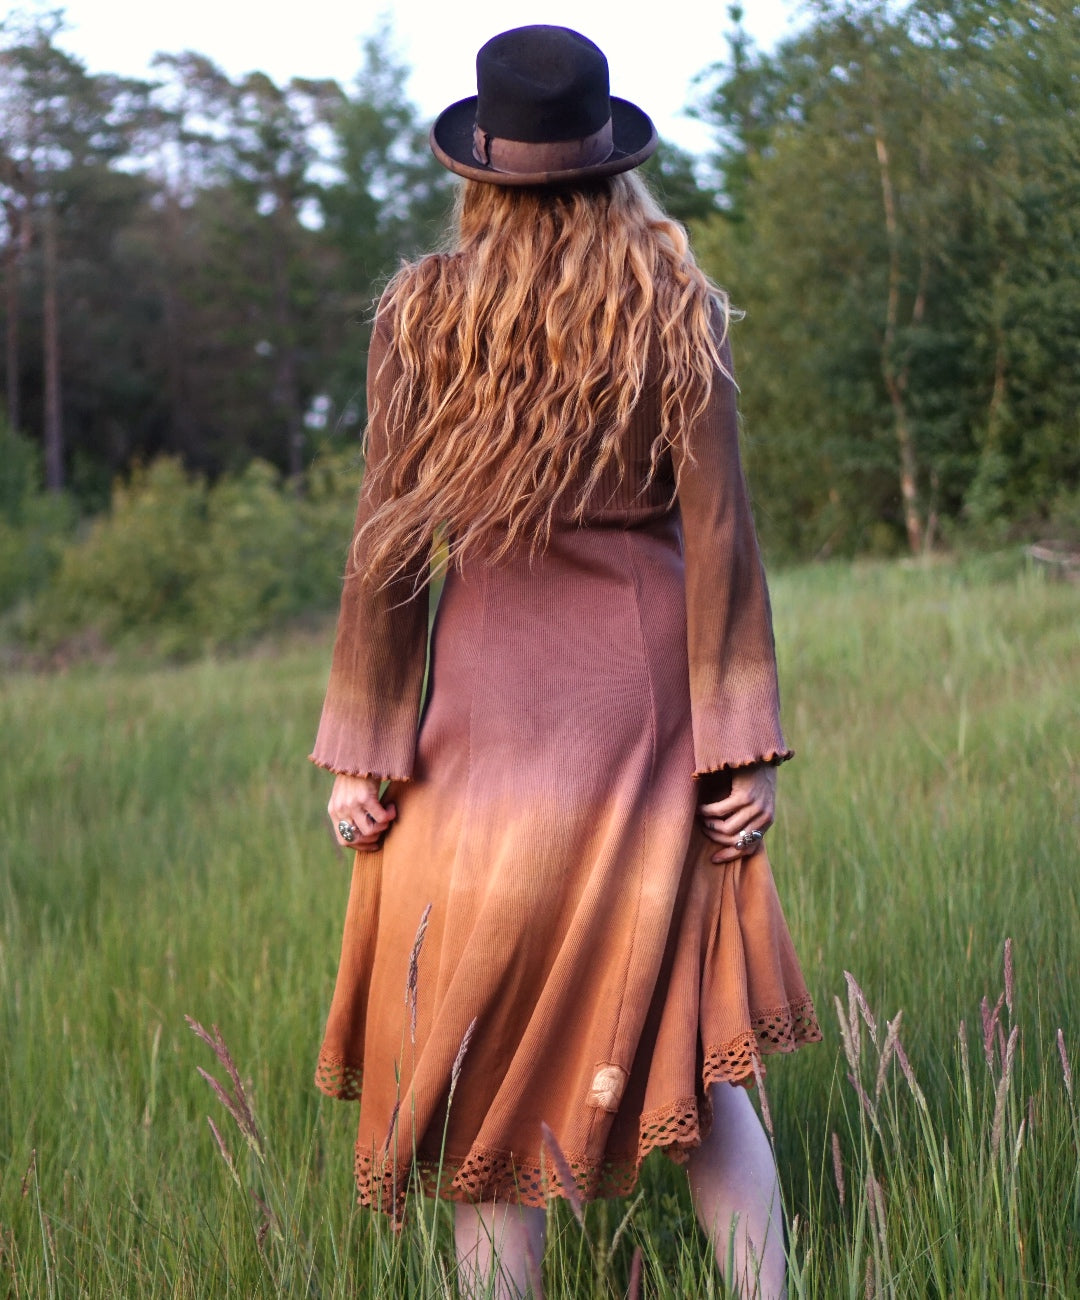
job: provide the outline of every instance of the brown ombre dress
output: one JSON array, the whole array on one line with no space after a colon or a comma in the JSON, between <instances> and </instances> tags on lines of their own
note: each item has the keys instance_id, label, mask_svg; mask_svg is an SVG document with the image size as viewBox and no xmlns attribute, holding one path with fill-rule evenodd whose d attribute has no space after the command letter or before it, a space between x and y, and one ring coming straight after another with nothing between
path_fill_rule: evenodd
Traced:
<instances>
[{"instance_id":1,"label":"brown ombre dress","mask_svg":"<svg viewBox=\"0 0 1080 1300\"><path fill-rule=\"evenodd\" d=\"M758 1057L820 1038L814 1013L779 904L765 850L721 867L695 818L699 776L791 756L781 732L770 608L739 457L734 384L718 373L709 408L691 434L693 459L680 467L678 501L672 504L676 467L668 462L644 490L658 415L655 377L625 433L625 478L597 485L585 525L559 528L544 555L449 574L432 634L428 696L420 716L427 643L427 593L413 596L413 573L378 593L353 576L345 582L331 676L312 761L334 772L390 778L398 815L379 852L355 855L339 971L316 1076L324 1093L361 1102L355 1167L361 1202L398 1214L411 1176L441 1196L538 1204L565 1190L541 1134L549 1125L584 1198L622 1194L634 1187L641 1161L655 1147L683 1157L709 1123L708 1084L752 1080ZM390 319L378 317L369 361L370 463L395 452L379 413L398 374ZM358 528L376 503L366 487L359 502Z\"/></svg>"}]
</instances>

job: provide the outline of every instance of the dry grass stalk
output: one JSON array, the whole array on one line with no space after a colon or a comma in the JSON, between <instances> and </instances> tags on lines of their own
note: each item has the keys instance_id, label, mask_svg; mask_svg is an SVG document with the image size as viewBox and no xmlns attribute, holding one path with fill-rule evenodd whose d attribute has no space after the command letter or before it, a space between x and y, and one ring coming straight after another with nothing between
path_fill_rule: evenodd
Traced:
<instances>
[{"instance_id":1,"label":"dry grass stalk","mask_svg":"<svg viewBox=\"0 0 1080 1300\"><path fill-rule=\"evenodd\" d=\"M876 1046L877 1040L877 1024L864 993L852 974L848 971L844 971L845 980L847 984L849 996L849 1006L854 1003L867 1026L872 1041ZM851 1019L855 1021L853 1013Z\"/></svg>"},{"instance_id":2,"label":"dry grass stalk","mask_svg":"<svg viewBox=\"0 0 1080 1300\"><path fill-rule=\"evenodd\" d=\"M452 1065L449 1095L452 1098L458 1082L465 1058L477 1024L477 1018L474 1017L467 1028L460 1044Z\"/></svg>"},{"instance_id":3,"label":"dry grass stalk","mask_svg":"<svg viewBox=\"0 0 1080 1300\"><path fill-rule=\"evenodd\" d=\"M980 1004L980 1009L982 1020L984 1053L987 1065L991 1070L994 1065L995 1044L1003 1056L1003 1035L1000 1024L1000 1017L1006 995L1002 993L998 998L993 1010L990 1009L988 999L984 996Z\"/></svg>"},{"instance_id":4,"label":"dry grass stalk","mask_svg":"<svg viewBox=\"0 0 1080 1300\"><path fill-rule=\"evenodd\" d=\"M633 1215L644 1198L644 1191L639 1191L627 1208L612 1237L609 1249L609 1256L613 1256L624 1233L631 1223Z\"/></svg>"},{"instance_id":5,"label":"dry grass stalk","mask_svg":"<svg viewBox=\"0 0 1080 1300\"><path fill-rule=\"evenodd\" d=\"M864 1111L875 1130L879 1131L875 1107L865 1090L861 1082L856 1075L849 1073L847 1078L857 1096Z\"/></svg>"},{"instance_id":6,"label":"dry grass stalk","mask_svg":"<svg viewBox=\"0 0 1080 1300\"><path fill-rule=\"evenodd\" d=\"M924 1111L928 1111L927 1102L904 1050L901 1040L897 1037L895 1047L895 1052L908 1086L917 1103Z\"/></svg>"},{"instance_id":7,"label":"dry grass stalk","mask_svg":"<svg viewBox=\"0 0 1080 1300\"><path fill-rule=\"evenodd\" d=\"M768 1100L764 1082L764 1075L758 1055L754 1052L750 1058L761 1107L762 1121L770 1140L774 1140L774 1132Z\"/></svg>"},{"instance_id":8,"label":"dry grass stalk","mask_svg":"<svg viewBox=\"0 0 1080 1300\"><path fill-rule=\"evenodd\" d=\"M11 1281L11 1287L8 1292L9 1296L13 1295L14 1300L21 1300L21 1290L19 1280L18 1259L13 1230L8 1228L0 1228L0 1265L6 1265Z\"/></svg>"},{"instance_id":9,"label":"dry grass stalk","mask_svg":"<svg viewBox=\"0 0 1080 1300\"><path fill-rule=\"evenodd\" d=\"M399 1096L395 1101L383 1147L383 1155L385 1159L388 1156L393 1142L397 1126L400 1110L401 1101Z\"/></svg>"},{"instance_id":10,"label":"dry grass stalk","mask_svg":"<svg viewBox=\"0 0 1080 1300\"><path fill-rule=\"evenodd\" d=\"M958 1037L960 1047L961 1065L963 1076L966 1081L970 1078L970 1069L969 1052L966 1022L962 1019L959 1024Z\"/></svg>"},{"instance_id":11,"label":"dry grass stalk","mask_svg":"<svg viewBox=\"0 0 1080 1300\"><path fill-rule=\"evenodd\" d=\"M1069 1100L1073 1100L1073 1081L1070 1063L1066 1048L1063 1030L1059 1027L1057 1031L1057 1044L1062 1066L1064 1083Z\"/></svg>"},{"instance_id":12,"label":"dry grass stalk","mask_svg":"<svg viewBox=\"0 0 1080 1300\"><path fill-rule=\"evenodd\" d=\"M844 1172L840 1142L837 1133L833 1131L831 1139L832 1157L834 1176L838 1192L840 1206L844 1207L846 1199L846 1189Z\"/></svg>"},{"instance_id":13,"label":"dry grass stalk","mask_svg":"<svg viewBox=\"0 0 1080 1300\"><path fill-rule=\"evenodd\" d=\"M212 1034L192 1017L185 1015L185 1020L194 1033L210 1046L219 1061L225 1069L233 1086L231 1093L216 1079L201 1067L197 1067L198 1072L211 1086L228 1112L234 1119L242 1135L261 1160L265 1155L265 1147L237 1067L229 1052L217 1024L212 1025Z\"/></svg>"},{"instance_id":14,"label":"dry grass stalk","mask_svg":"<svg viewBox=\"0 0 1080 1300\"><path fill-rule=\"evenodd\" d=\"M884 1043L880 1054L874 1092L875 1102L879 1098L883 1088L888 1068L895 1051L903 1014L902 1010L897 1012L893 1020L886 1022L887 1029Z\"/></svg>"},{"instance_id":15,"label":"dry grass stalk","mask_svg":"<svg viewBox=\"0 0 1080 1300\"><path fill-rule=\"evenodd\" d=\"M847 1190L846 1185L843 1181L843 1158L840 1151L840 1139L833 1129L833 1177L836 1181L837 1194L840 1198L841 1210L847 1198Z\"/></svg>"},{"instance_id":16,"label":"dry grass stalk","mask_svg":"<svg viewBox=\"0 0 1080 1300\"><path fill-rule=\"evenodd\" d=\"M405 996L405 1002L410 1014L410 1038L414 1045L416 1040L417 1019L418 961L425 937L432 906L429 902L422 913L410 955Z\"/></svg>"},{"instance_id":17,"label":"dry grass stalk","mask_svg":"<svg viewBox=\"0 0 1080 1300\"><path fill-rule=\"evenodd\" d=\"M996 1089L994 1114L991 1133L991 1150L996 1153L1001 1141L1005 1109L1019 1036L1019 1025L1012 1028L1008 1039L1001 1076Z\"/></svg>"},{"instance_id":18,"label":"dry grass stalk","mask_svg":"<svg viewBox=\"0 0 1080 1300\"><path fill-rule=\"evenodd\" d=\"M1011 1017L1013 1013L1014 999L1014 983L1013 946L1011 937L1007 937L1004 946L1004 956L1003 960L1005 989L1004 993L1006 1006Z\"/></svg>"},{"instance_id":19,"label":"dry grass stalk","mask_svg":"<svg viewBox=\"0 0 1080 1300\"><path fill-rule=\"evenodd\" d=\"M885 1201L882 1187L871 1171L867 1174L866 1192L870 1210L870 1217L877 1239L877 1249L874 1254L880 1256L879 1285L877 1294L891 1295L893 1292L887 1235L887 1219Z\"/></svg>"},{"instance_id":20,"label":"dry grass stalk","mask_svg":"<svg viewBox=\"0 0 1080 1300\"><path fill-rule=\"evenodd\" d=\"M861 1044L858 1039L857 1022L853 1025L838 996L834 996L834 1004L839 1023L843 1048L849 1067L853 1073L858 1071L861 1052Z\"/></svg>"},{"instance_id":21,"label":"dry grass stalk","mask_svg":"<svg viewBox=\"0 0 1080 1300\"><path fill-rule=\"evenodd\" d=\"M262 1252L270 1233L273 1232L279 1239L283 1237L280 1223L277 1216L267 1203L252 1189L251 1194L261 1213L260 1223L256 1233L256 1241L258 1249Z\"/></svg>"},{"instance_id":22,"label":"dry grass stalk","mask_svg":"<svg viewBox=\"0 0 1080 1300\"><path fill-rule=\"evenodd\" d=\"M580 1226L584 1229L584 1210L580 1192L569 1163L555 1135L545 1121L541 1125L543 1142L550 1154L566 1198Z\"/></svg>"},{"instance_id":23,"label":"dry grass stalk","mask_svg":"<svg viewBox=\"0 0 1080 1300\"><path fill-rule=\"evenodd\" d=\"M640 1300L643 1270L643 1254L640 1246L635 1246L632 1258L627 1296L627 1300Z\"/></svg>"},{"instance_id":24,"label":"dry grass stalk","mask_svg":"<svg viewBox=\"0 0 1080 1300\"><path fill-rule=\"evenodd\" d=\"M21 1183L20 1192L21 1198L25 1198L29 1192L31 1183L36 1174L36 1168L37 1152L36 1147L31 1150L29 1161Z\"/></svg>"},{"instance_id":25,"label":"dry grass stalk","mask_svg":"<svg viewBox=\"0 0 1080 1300\"><path fill-rule=\"evenodd\" d=\"M242 1191L241 1181L233 1159L212 1117L207 1116L207 1121L217 1144L220 1153L236 1186Z\"/></svg>"},{"instance_id":26,"label":"dry grass stalk","mask_svg":"<svg viewBox=\"0 0 1080 1300\"><path fill-rule=\"evenodd\" d=\"M544 1292L541 1268L530 1244L526 1242L525 1249L525 1267L528 1290L536 1300L543 1300Z\"/></svg>"},{"instance_id":27,"label":"dry grass stalk","mask_svg":"<svg viewBox=\"0 0 1080 1300\"><path fill-rule=\"evenodd\" d=\"M1013 1151L1013 1163L1014 1167L1018 1163L1021 1152L1023 1146L1024 1138L1028 1128L1027 1117L1021 1121Z\"/></svg>"}]
</instances>

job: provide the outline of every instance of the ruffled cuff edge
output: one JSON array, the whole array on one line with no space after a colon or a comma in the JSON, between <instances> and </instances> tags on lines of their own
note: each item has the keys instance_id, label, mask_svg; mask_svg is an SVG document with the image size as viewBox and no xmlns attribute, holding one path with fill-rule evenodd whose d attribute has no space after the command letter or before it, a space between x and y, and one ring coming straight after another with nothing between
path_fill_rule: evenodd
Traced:
<instances>
[{"instance_id":1,"label":"ruffled cuff edge","mask_svg":"<svg viewBox=\"0 0 1080 1300\"><path fill-rule=\"evenodd\" d=\"M335 766L330 762L321 758L314 752L308 755L308 760L316 766L337 775L343 775L358 778L363 778L398 783L406 783L412 780L411 775L396 775L357 768L351 768Z\"/></svg>"},{"instance_id":2,"label":"ruffled cuff edge","mask_svg":"<svg viewBox=\"0 0 1080 1300\"><path fill-rule=\"evenodd\" d=\"M778 766L794 757L795 751L787 747L780 749L774 748L760 755L736 760L726 760L715 765L696 768L692 775L695 779L715 773L731 771L764 765Z\"/></svg>"}]
</instances>

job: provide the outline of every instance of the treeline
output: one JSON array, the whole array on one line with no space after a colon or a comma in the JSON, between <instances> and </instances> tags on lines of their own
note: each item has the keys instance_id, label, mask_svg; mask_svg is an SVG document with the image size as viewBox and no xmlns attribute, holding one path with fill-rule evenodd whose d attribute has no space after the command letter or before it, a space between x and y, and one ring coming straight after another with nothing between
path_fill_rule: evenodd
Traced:
<instances>
[{"instance_id":1,"label":"treeline","mask_svg":"<svg viewBox=\"0 0 1080 1300\"><path fill-rule=\"evenodd\" d=\"M355 85L295 80L281 86L259 73L233 81L209 60L195 53L158 56L155 83L92 73L57 44L58 19L19 30L5 27L0 62L0 201L3 207L5 393L8 424L41 440L48 487L69 487L86 502L101 501L115 472L166 451L213 476L260 456L297 476L310 458L312 439L326 430L355 430L361 422L366 323L372 294L399 257L432 241L444 221L450 186L427 150L424 132L403 91L404 71L388 57L384 38L371 38Z\"/></svg>"},{"instance_id":2,"label":"treeline","mask_svg":"<svg viewBox=\"0 0 1080 1300\"><path fill-rule=\"evenodd\" d=\"M715 155L698 161L667 147L649 170L671 212L690 225L701 261L746 313L735 333L752 482L762 535L775 556L926 550L963 534L987 540L1080 529L1080 6L1024 0L956 0L900 5L817 0L804 31L768 55L752 47L732 6L725 59L705 73L700 112L715 129ZM117 480L165 455L184 468L190 483L239 483L255 461L276 471L253 480L285 497L302 493L315 455L353 454L363 419L364 360L372 302L399 259L436 243L447 223L454 182L433 160L385 31L369 38L355 83L230 77L198 53L159 55L152 81L92 73L59 46L59 17L0 24L0 242L4 433L0 431L0 591L27 596L66 554L56 539L77 517L104 510Z\"/></svg>"},{"instance_id":3,"label":"treeline","mask_svg":"<svg viewBox=\"0 0 1080 1300\"><path fill-rule=\"evenodd\" d=\"M697 229L699 251L747 314L737 333L751 474L760 526L775 551L796 555L927 549L962 532L988 543L1055 532L1080 546L1080 8L1057 0L920 0L902 5L816 0L807 30L769 55L752 49L736 24L729 61L715 71L703 111L718 130L722 210Z\"/></svg>"}]
</instances>

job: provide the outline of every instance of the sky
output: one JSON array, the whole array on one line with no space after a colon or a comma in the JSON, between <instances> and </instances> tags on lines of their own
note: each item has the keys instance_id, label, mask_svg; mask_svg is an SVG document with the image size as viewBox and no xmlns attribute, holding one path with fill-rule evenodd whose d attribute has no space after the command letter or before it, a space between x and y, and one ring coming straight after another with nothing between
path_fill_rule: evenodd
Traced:
<instances>
[{"instance_id":1,"label":"sky","mask_svg":"<svg viewBox=\"0 0 1080 1300\"><path fill-rule=\"evenodd\" d=\"M279 7L247 0L184 0L149 4L142 0L42 0L40 8L64 7L68 28L59 43L85 61L91 71L146 76L153 53L194 50L210 57L233 77L258 69L280 82L295 76L352 81L361 63L360 41L388 15L396 54L413 71L408 91L424 117L430 119L451 102L475 93L475 53L496 32L539 21L574 27L598 44L608 56L612 93L635 102L653 117L661 136L692 152L703 153L710 145L708 130L682 113L694 94L691 83L696 74L726 56L727 3L687 0L670 10L672 22L663 21L665 10L614 0L475 0L456 5L437 0L351 0L304 0ZM767 47L798 26L799 0L745 0L744 24L759 45Z\"/></svg>"}]
</instances>

